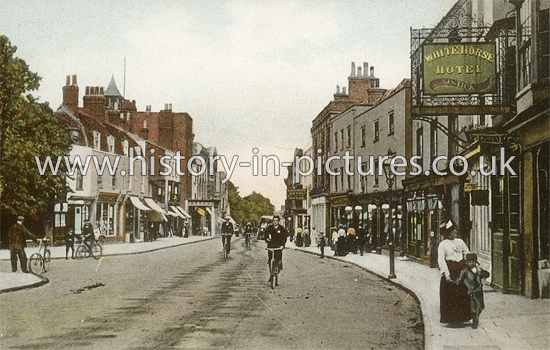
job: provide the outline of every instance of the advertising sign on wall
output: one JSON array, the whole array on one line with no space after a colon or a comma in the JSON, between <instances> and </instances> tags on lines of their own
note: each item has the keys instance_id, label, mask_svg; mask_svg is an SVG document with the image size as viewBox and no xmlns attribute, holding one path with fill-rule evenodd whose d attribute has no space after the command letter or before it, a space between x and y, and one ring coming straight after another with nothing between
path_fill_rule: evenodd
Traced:
<instances>
[{"instance_id":1,"label":"advertising sign on wall","mask_svg":"<svg viewBox=\"0 0 550 350\"><path fill-rule=\"evenodd\" d=\"M496 51L494 43L441 43L437 44L423 45L424 90L423 93L428 95L457 94L475 94L496 93L497 82L496 79Z\"/></svg>"}]
</instances>

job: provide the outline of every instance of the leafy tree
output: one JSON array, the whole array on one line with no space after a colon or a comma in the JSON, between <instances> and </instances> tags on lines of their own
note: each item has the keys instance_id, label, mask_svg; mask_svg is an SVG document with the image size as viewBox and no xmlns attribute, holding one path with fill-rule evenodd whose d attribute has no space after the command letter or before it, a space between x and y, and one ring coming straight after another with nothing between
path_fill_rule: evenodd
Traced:
<instances>
[{"instance_id":1,"label":"leafy tree","mask_svg":"<svg viewBox=\"0 0 550 350\"><path fill-rule=\"evenodd\" d=\"M237 223L242 226L249 222L259 222L262 215L272 215L276 209L269 199L258 193L254 192L244 198L240 196L238 189L230 180L227 184L230 207L232 216Z\"/></svg>"},{"instance_id":2,"label":"leafy tree","mask_svg":"<svg viewBox=\"0 0 550 350\"><path fill-rule=\"evenodd\" d=\"M56 199L64 195L68 189L65 179L47 172L43 175L39 174L35 156L39 157L42 161L49 155L55 163L57 156L66 154L69 150L71 142L65 135L64 128L55 116L47 103L39 103L27 92L38 89L40 78L36 73L31 72L25 61L14 56L17 49L6 36L0 36L0 114L1 118L0 157L0 203L2 236L15 215L24 215L32 221L40 220L53 206ZM61 162L60 170L62 174L64 162Z\"/></svg>"}]
</instances>

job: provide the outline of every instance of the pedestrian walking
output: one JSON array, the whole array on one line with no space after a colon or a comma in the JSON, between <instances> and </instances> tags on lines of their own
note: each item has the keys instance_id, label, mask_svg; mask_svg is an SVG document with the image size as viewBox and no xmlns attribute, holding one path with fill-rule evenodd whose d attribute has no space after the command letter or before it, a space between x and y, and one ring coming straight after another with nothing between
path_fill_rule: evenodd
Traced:
<instances>
[{"instance_id":1,"label":"pedestrian walking","mask_svg":"<svg viewBox=\"0 0 550 350\"><path fill-rule=\"evenodd\" d=\"M440 323L460 323L469 321L472 317L470 302L468 293L468 289L464 284L456 285L453 280L458 279L462 271L467 265L464 256L469 253L469 249L463 240L457 237L457 230L456 225L450 220L441 227L443 235L445 239L439 244L438 253L438 263L441 274L440 287Z\"/></svg>"},{"instance_id":2,"label":"pedestrian walking","mask_svg":"<svg viewBox=\"0 0 550 350\"><path fill-rule=\"evenodd\" d=\"M308 227L304 228L303 233L304 241L304 245L305 247L309 247L311 244L311 238Z\"/></svg>"},{"instance_id":3,"label":"pedestrian walking","mask_svg":"<svg viewBox=\"0 0 550 350\"><path fill-rule=\"evenodd\" d=\"M12 272L17 272L17 259L19 258L20 263L22 272L29 273L27 266L27 259L26 254L24 249L27 245L26 244L26 239L29 238L37 242L39 241L36 236L26 229L23 225L24 217L22 216L18 216L17 221L10 229L8 233L9 242L10 256L12 268Z\"/></svg>"},{"instance_id":4,"label":"pedestrian walking","mask_svg":"<svg viewBox=\"0 0 550 350\"><path fill-rule=\"evenodd\" d=\"M340 225L338 232L338 238L336 246L336 250L335 255L338 256L346 256L348 252L347 249L346 237L346 233L343 225Z\"/></svg>"},{"instance_id":5,"label":"pedestrian walking","mask_svg":"<svg viewBox=\"0 0 550 350\"><path fill-rule=\"evenodd\" d=\"M324 258L324 249L326 244L325 237L323 233L324 232L320 232L319 242L318 244L321 254L321 258Z\"/></svg>"},{"instance_id":6,"label":"pedestrian walking","mask_svg":"<svg viewBox=\"0 0 550 350\"><path fill-rule=\"evenodd\" d=\"M355 234L356 232L354 226L349 226L347 232L347 245L348 253L358 254L357 253L357 247Z\"/></svg>"},{"instance_id":7,"label":"pedestrian walking","mask_svg":"<svg viewBox=\"0 0 550 350\"><path fill-rule=\"evenodd\" d=\"M362 224L359 224L357 232L357 242L361 257L362 255L363 257L363 252L365 247L366 233L365 229L363 228Z\"/></svg>"},{"instance_id":8,"label":"pedestrian walking","mask_svg":"<svg viewBox=\"0 0 550 350\"><path fill-rule=\"evenodd\" d=\"M302 247L303 245L303 238L302 233L303 231L301 226L299 226L296 231L296 236L295 243L297 247Z\"/></svg>"},{"instance_id":9,"label":"pedestrian walking","mask_svg":"<svg viewBox=\"0 0 550 350\"><path fill-rule=\"evenodd\" d=\"M71 251L71 258L74 259L74 252L75 254L74 245L74 240L75 238L74 231L73 229L69 229L67 233L65 238L66 254L66 261L68 258L68 253L70 249Z\"/></svg>"},{"instance_id":10,"label":"pedestrian walking","mask_svg":"<svg viewBox=\"0 0 550 350\"><path fill-rule=\"evenodd\" d=\"M458 279L454 281L457 286L462 282L467 286L470 299L470 303L473 319L472 328L476 329L478 325L481 311L485 308L483 292L483 284L482 279L489 277L490 273L478 267L477 256L475 253L470 253L466 255L467 267L463 269Z\"/></svg>"}]
</instances>

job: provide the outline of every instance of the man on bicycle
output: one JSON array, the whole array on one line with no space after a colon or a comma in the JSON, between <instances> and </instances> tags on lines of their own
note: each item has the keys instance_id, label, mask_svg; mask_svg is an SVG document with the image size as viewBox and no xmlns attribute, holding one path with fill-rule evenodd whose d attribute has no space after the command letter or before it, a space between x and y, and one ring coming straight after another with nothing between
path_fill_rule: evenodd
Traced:
<instances>
[{"instance_id":1,"label":"man on bicycle","mask_svg":"<svg viewBox=\"0 0 550 350\"><path fill-rule=\"evenodd\" d=\"M286 243L287 239L287 231L283 226L279 224L280 218L277 214L273 218L273 223L266 228L265 233L265 240L267 244L267 248L275 248L284 247ZM274 253L275 260L279 261L280 270L282 270L282 250L277 250L273 252L268 249L268 266L272 257ZM270 282L272 277L270 276Z\"/></svg>"},{"instance_id":2,"label":"man on bicycle","mask_svg":"<svg viewBox=\"0 0 550 350\"><path fill-rule=\"evenodd\" d=\"M82 236L84 239L83 244L87 247L90 252L92 251L92 246L95 239L95 235L94 230L92 225L89 221L85 221L84 225L82 229Z\"/></svg>"},{"instance_id":3,"label":"man on bicycle","mask_svg":"<svg viewBox=\"0 0 550 350\"><path fill-rule=\"evenodd\" d=\"M253 231L252 225L249 221L245 227L244 231L245 241L247 243L250 241Z\"/></svg>"},{"instance_id":4,"label":"man on bicycle","mask_svg":"<svg viewBox=\"0 0 550 350\"><path fill-rule=\"evenodd\" d=\"M221 228L222 240L222 245L225 245L227 242L227 250L228 254L230 252L231 244L231 237L234 232L234 228L232 223L230 221L231 217L227 214L224 218L225 220L222 224Z\"/></svg>"}]
</instances>

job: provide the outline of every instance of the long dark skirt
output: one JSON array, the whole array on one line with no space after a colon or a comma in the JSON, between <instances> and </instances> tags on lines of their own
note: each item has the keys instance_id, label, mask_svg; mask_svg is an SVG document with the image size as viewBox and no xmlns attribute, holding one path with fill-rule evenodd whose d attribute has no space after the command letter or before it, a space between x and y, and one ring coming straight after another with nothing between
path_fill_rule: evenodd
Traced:
<instances>
[{"instance_id":1,"label":"long dark skirt","mask_svg":"<svg viewBox=\"0 0 550 350\"><path fill-rule=\"evenodd\" d=\"M457 285L452 282L448 282L444 276L442 275L440 285L440 312L441 316L440 321L442 323L456 323L467 322L472 318L471 305L467 287L462 283L457 286ZM450 272L451 279L456 280L459 276L461 271L467 264L465 260L458 262L448 260L446 261Z\"/></svg>"}]
</instances>

